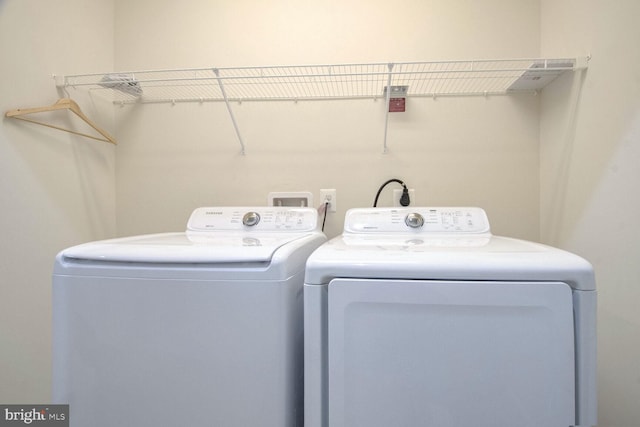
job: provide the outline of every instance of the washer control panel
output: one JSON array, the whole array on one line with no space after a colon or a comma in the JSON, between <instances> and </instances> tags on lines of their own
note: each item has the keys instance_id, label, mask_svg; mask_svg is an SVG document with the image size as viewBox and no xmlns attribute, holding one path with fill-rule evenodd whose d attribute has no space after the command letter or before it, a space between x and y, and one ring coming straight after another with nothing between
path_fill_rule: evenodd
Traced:
<instances>
[{"instance_id":1,"label":"washer control panel","mask_svg":"<svg viewBox=\"0 0 640 427\"><path fill-rule=\"evenodd\" d=\"M252 231L272 231L276 232L289 231L314 231L317 227L317 211L311 208L265 207L202 207L193 211L187 225L187 231L237 231L241 230Z\"/></svg>"},{"instance_id":2,"label":"washer control panel","mask_svg":"<svg viewBox=\"0 0 640 427\"><path fill-rule=\"evenodd\" d=\"M490 228L487 216L483 209L474 207L409 207L405 208L373 208L351 209L346 213L344 228L344 233L391 233L402 232L425 233L450 233L475 234L490 233Z\"/></svg>"}]
</instances>

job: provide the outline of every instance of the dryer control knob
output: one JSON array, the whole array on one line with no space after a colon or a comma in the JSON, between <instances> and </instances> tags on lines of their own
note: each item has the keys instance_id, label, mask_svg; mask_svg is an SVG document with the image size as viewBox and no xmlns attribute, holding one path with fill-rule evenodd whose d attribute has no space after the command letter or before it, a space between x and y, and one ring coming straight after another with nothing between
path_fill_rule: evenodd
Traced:
<instances>
[{"instance_id":1,"label":"dryer control knob","mask_svg":"<svg viewBox=\"0 0 640 427\"><path fill-rule=\"evenodd\" d=\"M260 215L256 212L247 212L243 217L242 221L243 225L248 226L253 226L257 225L260 221Z\"/></svg>"},{"instance_id":2,"label":"dryer control knob","mask_svg":"<svg viewBox=\"0 0 640 427\"><path fill-rule=\"evenodd\" d=\"M418 228L422 227L424 223L424 219L422 215L418 213L409 213L405 218L405 224L409 227L414 228Z\"/></svg>"}]
</instances>

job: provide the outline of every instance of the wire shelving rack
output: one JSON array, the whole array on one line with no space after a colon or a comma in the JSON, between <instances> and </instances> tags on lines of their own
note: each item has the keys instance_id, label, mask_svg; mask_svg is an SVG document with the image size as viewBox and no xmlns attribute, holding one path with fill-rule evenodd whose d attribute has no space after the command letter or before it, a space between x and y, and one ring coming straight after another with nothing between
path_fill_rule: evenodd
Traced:
<instances>
[{"instance_id":1,"label":"wire shelving rack","mask_svg":"<svg viewBox=\"0 0 640 427\"><path fill-rule=\"evenodd\" d=\"M587 68L588 58L544 58L487 60L310 65L155 70L58 76L56 84L67 91L71 89L88 90L110 98L115 104L201 102L225 102L244 154L244 145L230 103L256 101L301 101L355 99L386 99L387 105L398 89L404 97L483 96L491 96L538 92L562 73ZM385 120L384 150L387 150L386 138L388 117L388 111Z\"/></svg>"}]
</instances>

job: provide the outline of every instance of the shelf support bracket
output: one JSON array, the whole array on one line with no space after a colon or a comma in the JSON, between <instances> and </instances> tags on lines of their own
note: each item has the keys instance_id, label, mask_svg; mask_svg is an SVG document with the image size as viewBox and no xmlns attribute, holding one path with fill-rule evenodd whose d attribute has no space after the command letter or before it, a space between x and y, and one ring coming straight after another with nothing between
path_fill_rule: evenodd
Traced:
<instances>
[{"instance_id":1,"label":"shelf support bracket","mask_svg":"<svg viewBox=\"0 0 640 427\"><path fill-rule=\"evenodd\" d=\"M215 74L226 106L228 111L235 131L238 139L241 146L241 154L245 156L245 145L241 135L232 109L228 98L226 92L222 79L220 78L219 69L215 68L212 70Z\"/></svg>"},{"instance_id":2,"label":"shelf support bracket","mask_svg":"<svg viewBox=\"0 0 640 427\"><path fill-rule=\"evenodd\" d=\"M384 126L383 149L383 154L386 154L388 152L387 141L388 126L389 116L389 109L391 93L391 89L392 71L394 67L394 63L388 63L387 87L385 100L385 121Z\"/></svg>"}]
</instances>

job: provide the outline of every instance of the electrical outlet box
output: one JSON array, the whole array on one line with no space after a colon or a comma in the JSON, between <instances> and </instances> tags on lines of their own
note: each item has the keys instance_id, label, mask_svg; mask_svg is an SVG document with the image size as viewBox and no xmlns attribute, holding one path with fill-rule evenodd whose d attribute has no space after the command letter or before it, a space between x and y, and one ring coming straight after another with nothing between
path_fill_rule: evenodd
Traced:
<instances>
[{"instance_id":1,"label":"electrical outlet box","mask_svg":"<svg viewBox=\"0 0 640 427\"><path fill-rule=\"evenodd\" d=\"M272 192L268 194L268 206L285 207L313 207L313 196L311 192Z\"/></svg>"},{"instance_id":2,"label":"electrical outlet box","mask_svg":"<svg viewBox=\"0 0 640 427\"><path fill-rule=\"evenodd\" d=\"M406 112L406 98L408 91L408 86L391 86L390 89L388 111L391 112ZM383 93L386 98L387 95L388 87L385 85Z\"/></svg>"},{"instance_id":3,"label":"electrical outlet box","mask_svg":"<svg viewBox=\"0 0 640 427\"><path fill-rule=\"evenodd\" d=\"M403 207L400 203L400 199L402 195L402 189L394 189L393 192L393 206L396 207ZM408 192L409 192L410 202L410 206L416 206L415 194L415 190L413 189L409 189Z\"/></svg>"},{"instance_id":4,"label":"electrical outlet box","mask_svg":"<svg viewBox=\"0 0 640 427\"><path fill-rule=\"evenodd\" d=\"M328 212L336 212L337 200L337 193L336 189L320 189L320 201L324 206L325 202L329 202Z\"/></svg>"}]
</instances>

